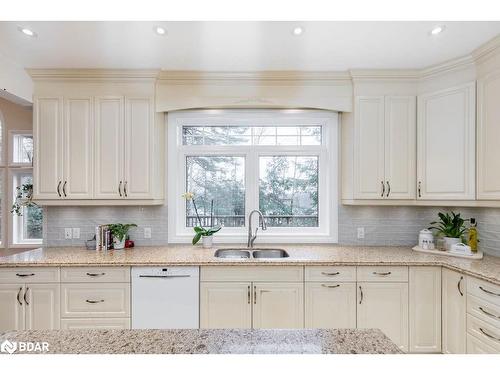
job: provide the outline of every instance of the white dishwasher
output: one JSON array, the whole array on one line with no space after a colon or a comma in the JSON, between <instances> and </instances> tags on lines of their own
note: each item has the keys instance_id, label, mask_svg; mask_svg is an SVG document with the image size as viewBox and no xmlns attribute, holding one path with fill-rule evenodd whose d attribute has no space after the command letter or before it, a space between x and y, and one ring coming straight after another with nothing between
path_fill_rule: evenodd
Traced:
<instances>
[{"instance_id":1,"label":"white dishwasher","mask_svg":"<svg viewBox=\"0 0 500 375\"><path fill-rule=\"evenodd\" d=\"M132 329L194 329L199 328L199 267L191 267L132 267Z\"/></svg>"}]
</instances>

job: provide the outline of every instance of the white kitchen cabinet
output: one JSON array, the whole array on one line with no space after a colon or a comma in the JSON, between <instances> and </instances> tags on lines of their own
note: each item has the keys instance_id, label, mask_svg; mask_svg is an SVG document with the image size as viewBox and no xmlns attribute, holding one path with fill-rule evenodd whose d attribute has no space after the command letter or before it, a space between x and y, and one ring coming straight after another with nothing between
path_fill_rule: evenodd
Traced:
<instances>
[{"instance_id":1,"label":"white kitchen cabinet","mask_svg":"<svg viewBox=\"0 0 500 375\"><path fill-rule=\"evenodd\" d=\"M34 168L33 172L34 176L34 197L37 199L60 199L62 196L61 190L62 180L63 144L62 126L63 106L63 100L59 97L39 97L34 99L34 125L33 129L34 141Z\"/></svg>"},{"instance_id":2,"label":"white kitchen cabinet","mask_svg":"<svg viewBox=\"0 0 500 375\"><path fill-rule=\"evenodd\" d=\"M332 282L307 282L305 288L305 328L356 328L356 282L344 282L340 283Z\"/></svg>"},{"instance_id":3,"label":"white kitchen cabinet","mask_svg":"<svg viewBox=\"0 0 500 375\"><path fill-rule=\"evenodd\" d=\"M417 152L417 198L425 200L475 200L475 82L435 92L424 94L418 97Z\"/></svg>"},{"instance_id":4,"label":"white kitchen cabinet","mask_svg":"<svg viewBox=\"0 0 500 375\"><path fill-rule=\"evenodd\" d=\"M493 347L488 345L488 344L474 336L470 334L467 334L467 354L498 354L498 350Z\"/></svg>"},{"instance_id":5,"label":"white kitchen cabinet","mask_svg":"<svg viewBox=\"0 0 500 375\"><path fill-rule=\"evenodd\" d=\"M304 327L304 312L303 293L304 295L303 283L268 283L258 282L253 284L253 328L286 328L291 329Z\"/></svg>"},{"instance_id":6,"label":"white kitchen cabinet","mask_svg":"<svg viewBox=\"0 0 500 375\"><path fill-rule=\"evenodd\" d=\"M363 282L357 284L358 288L357 298L358 302L357 309L357 328L376 328L380 329L403 351L408 351L408 283L380 282Z\"/></svg>"},{"instance_id":7,"label":"white kitchen cabinet","mask_svg":"<svg viewBox=\"0 0 500 375\"><path fill-rule=\"evenodd\" d=\"M200 285L200 328L252 328L252 306L251 283L247 282L202 282Z\"/></svg>"},{"instance_id":8,"label":"white kitchen cabinet","mask_svg":"<svg viewBox=\"0 0 500 375\"><path fill-rule=\"evenodd\" d=\"M409 268L409 351L415 353L441 353L441 267L424 266L420 267L415 266Z\"/></svg>"},{"instance_id":9,"label":"white kitchen cabinet","mask_svg":"<svg viewBox=\"0 0 500 375\"><path fill-rule=\"evenodd\" d=\"M466 354L466 349L466 281L464 275L458 272L443 268L442 275L442 352L446 354Z\"/></svg>"},{"instance_id":10,"label":"white kitchen cabinet","mask_svg":"<svg viewBox=\"0 0 500 375\"><path fill-rule=\"evenodd\" d=\"M498 147L498 141L500 138L500 107L497 100L500 96L500 70L497 70L479 79L477 83L477 190L477 200L500 200L500 169L497 164L500 159L500 147Z\"/></svg>"},{"instance_id":11,"label":"white kitchen cabinet","mask_svg":"<svg viewBox=\"0 0 500 375\"><path fill-rule=\"evenodd\" d=\"M354 151L354 199L415 199L415 177L416 159L415 155L416 141L416 119L415 96L358 96L355 100Z\"/></svg>"},{"instance_id":12,"label":"white kitchen cabinet","mask_svg":"<svg viewBox=\"0 0 500 375\"><path fill-rule=\"evenodd\" d=\"M123 329L130 329L130 318L82 318L78 319L61 319L61 329L67 330L78 329L106 330Z\"/></svg>"},{"instance_id":13,"label":"white kitchen cabinet","mask_svg":"<svg viewBox=\"0 0 500 375\"><path fill-rule=\"evenodd\" d=\"M25 330L24 307L22 300L24 284L0 284L0 331L19 330Z\"/></svg>"}]
</instances>

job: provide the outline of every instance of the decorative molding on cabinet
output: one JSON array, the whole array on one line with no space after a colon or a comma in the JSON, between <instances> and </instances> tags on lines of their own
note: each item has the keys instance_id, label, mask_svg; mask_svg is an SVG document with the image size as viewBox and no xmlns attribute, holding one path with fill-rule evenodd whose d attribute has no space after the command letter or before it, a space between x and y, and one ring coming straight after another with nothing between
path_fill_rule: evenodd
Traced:
<instances>
[{"instance_id":1,"label":"decorative molding on cabinet","mask_svg":"<svg viewBox=\"0 0 500 375\"><path fill-rule=\"evenodd\" d=\"M47 80L75 80L90 81L115 80L126 81L133 80L135 81L140 80L155 81L159 72L158 70L114 69L27 69L27 71L34 81Z\"/></svg>"},{"instance_id":2,"label":"decorative molding on cabinet","mask_svg":"<svg viewBox=\"0 0 500 375\"><path fill-rule=\"evenodd\" d=\"M357 206L413 206L456 207L478 207L495 208L500 207L500 201L486 200L410 200L389 200L367 199L342 199L341 203L344 205Z\"/></svg>"},{"instance_id":3,"label":"decorative molding on cabinet","mask_svg":"<svg viewBox=\"0 0 500 375\"><path fill-rule=\"evenodd\" d=\"M487 42L483 44L472 52L472 56L477 64L485 61L496 55L500 52L500 34Z\"/></svg>"}]
</instances>

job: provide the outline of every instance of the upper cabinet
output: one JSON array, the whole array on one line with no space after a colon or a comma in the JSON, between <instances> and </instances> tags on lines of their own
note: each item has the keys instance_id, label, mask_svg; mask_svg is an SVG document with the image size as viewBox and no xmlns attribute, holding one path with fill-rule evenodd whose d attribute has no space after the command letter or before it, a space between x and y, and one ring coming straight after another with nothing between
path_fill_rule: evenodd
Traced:
<instances>
[{"instance_id":1,"label":"upper cabinet","mask_svg":"<svg viewBox=\"0 0 500 375\"><path fill-rule=\"evenodd\" d=\"M417 199L428 200L475 200L475 82L418 96L417 167Z\"/></svg>"},{"instance_id":2,"label":"upper cabinet","mask_svg":"<svg viewBox=\"0 0 500 375\"><path fill-rule=\"evenodd\" d=\"M478 80L477 85L478 104L477 109L477 197L478 200L500 200L500 170L499 166L500 156L500 148L497 143L500 138L500 108L499 104L500 94L500 70L492 72Z\"/></svg>"},{"instance_id":3,"label":"upper cabinet","mask_svg":"<svg viewBox=\"0 0 500 375\"><path fill-rule=\"evenodd\" d=\"M354 189L354 199L415 199L415 164L416 124L415 96L358 96L355 100L354 127L354 163L353 167Z\"/></svg>"},{"instance_id":4,"label":"upper cabinet","mask_svg":"<svg viewBox=\"0 0 500 375\"><path fill-rule=\"evenodd\" d=\"M35 98L34 134L36 145L34 184L34 200L42 200L45 205L58 204L67 199L76 204L101 204L105 201L110 204L153 204L161 203L163 198L163 154L161 150L163 137L156 120L154 109L154 100L152 96L109 95L80 97L66 95L62 97L49 97L39 96Z\"/></svg>"}]
</instances>

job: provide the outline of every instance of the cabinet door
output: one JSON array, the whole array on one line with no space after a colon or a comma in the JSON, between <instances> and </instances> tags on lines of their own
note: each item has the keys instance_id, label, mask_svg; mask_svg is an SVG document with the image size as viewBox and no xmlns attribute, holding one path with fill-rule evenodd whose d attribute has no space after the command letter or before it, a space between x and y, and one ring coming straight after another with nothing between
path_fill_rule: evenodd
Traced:
<instances>
[{"instance_id":1,"label":"cabinet door","mask_svg":"<svg viewBox=\"0 0 500 375\"><path fill-rule=\"evenodd\" d=\"M91 199L93 186L93 135L92 98L69 98L64 100L64 157L63 162L64 168L63 196L68 199Z\"/></svg>"},{"instance_id":2,"label":"cabinet door","mask_svg":"<svg viewBox=\"0 0 500 375\"><path fill-rule=\"evenodd\" d=\"M461 273L446 269L442 269L442 313L443 353L456 354L466 354L466 285L465 278Z\"/></svg>"},{"instance_id":3,"label":"cabinet door","mask_svg":"<svg viewBox=\"0 0 500 375\"><path fill-rule=\"evenodd\" d=\"M357 328L377 328L381 330L397 345L404 351L408 350L408 283L358 283Z\"/></svg>"},{"instance_id":4,"label":"cabinet door","mask_svg":"<svg viewBox=\"0 0 500 375\"><path fill-rule=\"evenodd\" d=\"M24 311L24 303L23 299L24 291L24 286L20 284L0 284L0 331L19 330L25 330Z\"/></svg>"},{"instance_id":5,"label":"cabinet door","mask_svg":"<svg viewBox=\"0 0 500 375\"><path fill-rule=\"evenodd\" d=\"M200 328L252 328L252 311L251 284L242 282L202 282L200 285Z\"/></svg>"},{"instance_id":6,"label":"cabinet door","mask_svg":"<svg viewBox=\"0 0 500 375\"><path fill-rule=\"evenodd\" d=\"M498 147L498 141L500 138L500 107L497 100L500 96L500 69L478 80L477 93L478 93L477 120L477 148L477 199L482 200L496 200L500 199L500 169L497 164L500 159L500 147Z\"/></svg>"},{"instance_id":7,"label":"cabinet door","mask_svg":"<svg viewBox=\"0 0 500 375\"><path fill-rule=\"evenodd\" d=\"M466 85L419 96L418 101L418 129L417 134L418 153L417 157L418 183L417 199L437 199L441 200L454 199L466 200L475 198L475 82Z\"/></svg>"},{"instance_id":8,"label":"cabinet door","mask_svg":"<svg viewBox=\"0 0 500 375\"><path fill-rule=\"evenodd\" d=\"M274 329L278 328L303 328L304 324L303 283L253 283L253 328L270 328Z\"/></svg>"},{"instance_id":9,"label":"cabinet door","mask_svg":"<svg viewBox=\"0 0 500 375\"><path fill-rule=\"evenodd\" d=\"M354 184L355 188L354 195L354 199L383 199L384 169L384 96L362 96L355 99L354 165Z\"/></svg>"},{"instance_id":10,"label":"cabinet door","mask_svg":"<svg viewBox=\"0 0 500 375\"><path fill-rule=\"evenodd\" d=\"M356 328L356 283L334 283L329 282L321 283L306 283L305 292L305 328Z\"/></svg>"},{"instance_id":11,"label":"cabinet door","mask_svg":"<svg viewBox=\"0 0 500 375\"><path fill-rule=\"evenodd\" d=\"M416 353L441 353L441 267L436 267L425 266L421 267L410 267L409 278L409 351Z\"/></svg>"},{"instance_id":12,"label":"cabinet door","mask_svg":"<svg viewBox=\"0 0 500 375\"><path fill-rule=\"evenodd\" d=\"M148 98L126 98L125 107L125 154L124 165L125 169L124 186L124 194L125 198L138 199L144 199L152 197L152 179L154 171L152 169L153 162L152 157L154 144L153 140L154 120L152 99Z\"/></svg>"},{"instance_id":13,"label":"cabinet door","mask_svg":"<svg viewBox=\"0 0 500 375\"><path fill-rule=\"evenodd\" d=\"M33 330L45 330L60 329L60 284L26 284L26 294L24 298L25 302L26 320L26 329Z\"/></svg>"},{"instance_id":14,"label":"cabinet door","mask_svg":"<svg viewBox=\"0 0 500 375\"><path fill-rule=\"evenodd\" d=\"M123 113L123 97L99 97L95 99L95 164L95 198L100 199L122 199L123 191L123 132L124 128Z\"/></svg>"},{"instance_id":15,"label":"cabinet door","mask_svg":"<svg viewBox=\"0 0 500 375\"><path fill-rule=\"evenodd\" d=\"M415 199L416 185L416 100L414 96L387 96L385 99L385 168L386 198L391 199Z\"/></svg>"},{"instance_id":16,"label":"cabinet door","mask_svg":"<svg viewBox=\"0 0 500 375\"><path fill-rule=\"evenodd\" d=\"M34 134L35 146L34 169L34 195L35 199L58 199L62 196L57 191L61 189L62 171L62 162L63 158L62 147L62 98L44 98L40 97L35 99L34 120Z\"/></svg>"}]
</instances>

